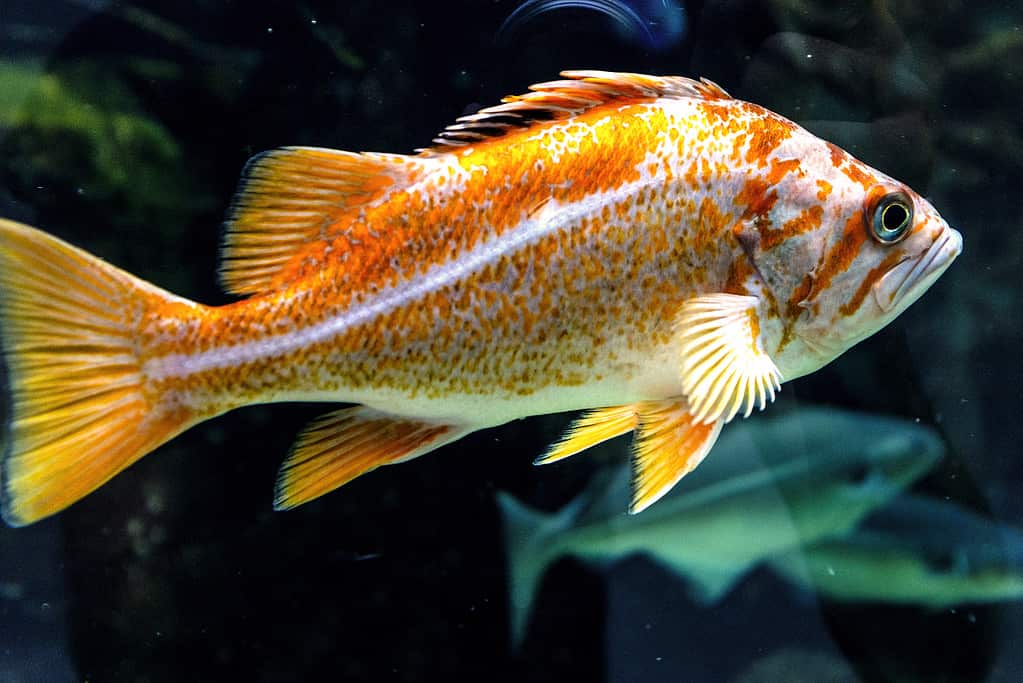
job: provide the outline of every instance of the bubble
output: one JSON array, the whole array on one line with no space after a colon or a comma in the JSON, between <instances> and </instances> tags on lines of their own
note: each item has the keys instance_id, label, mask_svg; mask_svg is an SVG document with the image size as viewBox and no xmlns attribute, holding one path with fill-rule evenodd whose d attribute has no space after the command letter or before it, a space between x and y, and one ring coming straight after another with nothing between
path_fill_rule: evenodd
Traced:
<instances>
[{"instance_id":1,"label":"bubble","mask_svg":"<svg viewBox=\"0 0 1023 683\"><path fill-rule=\"evenodd\" d=\"M512 37L541 15L557 10L586 10L603 14L612 20L615 30L626 40L656 51L667 50L681 42L685 36L687 25L685 9L675 0L526 0L505 19L498 31L496 39L498 43L507 44Z\"/></svg>"}]
</instances>

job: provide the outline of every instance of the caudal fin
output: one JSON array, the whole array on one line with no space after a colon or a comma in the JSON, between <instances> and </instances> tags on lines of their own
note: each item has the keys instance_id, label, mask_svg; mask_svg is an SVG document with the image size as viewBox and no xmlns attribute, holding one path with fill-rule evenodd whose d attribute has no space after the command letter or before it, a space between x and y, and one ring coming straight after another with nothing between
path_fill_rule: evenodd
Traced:
<instances>
[{"instance_id":1,"label":"caudal fin","mask_svg":"<svg viewBox=\"0 0 1023 683\"><path fill-rule=\"evenodd\" d=\"M590 500L589 496L581 496L556 513L547 513L532 509L505 492L499 492L497 498L504 529L509 588L509 608L511 637L513 648L521 645L539 584L549 565L570 551L559 546L559 537L571 529Z\"/></svg>"},{"instance_id":2,"label":"caudal fin","mask_svg":"<svg viewBox=\"0 0 1023 683\"><path fill-rule=\"evenodd\" d=\"M0 219L0 345L7 371L8 426L0 467L0 512L10 526L23 526L58 512L108 481L111 477L188 426L190 417L181 410L168 410L158 405L158 398L145 384L137 351L137 328L148 307L176 298L42 231Z\"/></svg>"}]
</instances>

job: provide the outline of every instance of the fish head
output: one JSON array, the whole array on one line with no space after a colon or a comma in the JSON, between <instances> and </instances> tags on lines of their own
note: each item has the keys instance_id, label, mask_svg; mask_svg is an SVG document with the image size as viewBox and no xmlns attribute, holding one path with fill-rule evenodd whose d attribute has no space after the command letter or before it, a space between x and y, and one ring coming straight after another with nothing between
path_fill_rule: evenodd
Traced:
<instances>
[{"instance_id":1,"label":"fish head","mask_svg":"<svg viewBox=\"0 0 1023 683\"><path fill-rule=\"evenodd\" d=\"M846 444L861 444L863 454L856 454L854 447L839 457L838 469L841 475L836 479L849 503L861 503L866 510L885 503L934 467L944 452L944 445L940 438L932 429L902 421L876 416L864 422L872 422L869 440L864 440L862 434L858 438L850 433Z\"/></svg>"},{"instance_id":2,"label":"fish head","mask_svg":"<svg viewBox=\"0 0 1023 683\"><path fill-rule=\"evenodd\" d=\"M786 437L793 450L800 453L804 471L788 468L793 475L778 478L778 484L802 541L807 544L822 537L847 531L873 511L889 503L934 466L944 452L944 446L938 435L928 427L903 420L876 415L863 415L822 408L797 413L797 420L776 423L792 432Z\"/></svg>"},{"instance_id":3,"label":"fish head","mask_svg":"<svg viewBox=\"0 0 1023 683\"><path fill-rule=\"evenodd\" d=\"M807 454L809 480L797 485L801 493L811 496L816 506L830 499L837 508L847 511L854 509L866 511L886 502L934 467L944 452L944 444L935 431L927 426L896 418L840 411L829 408L800 410L793 420L777 421L770 428L778 431L777 435L764 432L794 451Z\"/></svg>"},{"instance_id":4,"label":"fish head","mask_svg":"<svg viewBox=\"0 0 1023 683\"><path fill-rule=\"evenodd\" d=\"M777 151L771 166L792 165L763 195L769 197L768 210L747 215L735 233L774 303L775 325L767 345L785 380L813 372L889 323L918 298L935 282L962 250L962 238L925 199L905 185L800 128Z\"/></svg>"}]
</instances>

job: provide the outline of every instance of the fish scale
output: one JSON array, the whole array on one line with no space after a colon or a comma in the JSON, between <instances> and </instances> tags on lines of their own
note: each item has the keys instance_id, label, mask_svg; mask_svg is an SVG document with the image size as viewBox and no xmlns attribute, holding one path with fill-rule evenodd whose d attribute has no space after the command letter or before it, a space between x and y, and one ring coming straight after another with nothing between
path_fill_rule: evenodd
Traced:
<instances>
[{"instance_id":1,"label":"fish scale","mask_svg":"<svg viewBox=\"0 0 1023 683\"><path fill-rule=\"evenodd\" d=\"M454 261L467 249L484 241L481 234L492 233L491 240L515 239L535 226L550 234L530 242L496 260L488 260L442 288L427 288L423 295L354 329L344 324L345 335L329 339L328 346L337 353L371 350L369 367L359 375L382 377L372 363L383 363L393 371L399 357L404 359L405 387L436 392L436 382L425 388L415 374L423 365L423 354L414 352L419 342L428 343L432 361L447 357L451 365L445 371L471 382L475 373L458 373L459 365L472 358L462 351L477 333L483 317L474 305L477 291L497 292L490 317L487 356L505 349L534 348L534 363L563 356L558 345L541 339L529 344L529 337L549 337L548 328L536 322L566 319L564 302L587 292L599 291L611 283L640 283L639 269L651 273L645 289L637 287L627 301L635 309L658 300L660 309L686 296L684 273L654 262L669 242L685 249L685 225L691 224L679 210L669 219L665 212L642 208L652 201L636 202L635 193L620 190L631 181L623 179L615 185L610 170L607 175L608 193L618 196L576 209L569 195L555 194L546 207L557 205L574 220L552 218L556 231L527 216L514 223L502 216L516 213L526 197L537 195L537 186L567 186L569 164L547 164L550 171L519 181L520 191L504 191L509 197L473 225L462 218L477 201L471 191L427 178L395 202L388 202L370 211L351 231L360 237L373 224L381 234L393 232L410 215L423 216L413 229L421 232L423 224L458 225L455 229L428 234L431 244L421 248L414 237L380 243L371 238L347 236L331 250L332 256L364 251L365 267L352 266L353 258L314 265L316 270L294 289L308 289L314 293L305 299L312 310L297 317L307 325L268 336L259 333L263 313L273 318L276 309L295 299L295 291L271 294L264 307L240 306L209 317L210 329L197 331L199 340L221 339L222 345L207 354L214 359L227 348L261 345L267 339L298 337L311 326L330 319L330 315L355 314L379 301L366 292L375 282L378 289L417 286L430 274L417 265L432 252L440 265ZM600 339L598 334L623 336L626 343L633 340L666 343L671 325L661 325L659 339L648 339L649 317L625 318L620 304L611 316L599 302L583 301L574 319L586 323L567 329L573 344L584 347ZM492 187L507 187L518 165L510 161L511 170L505 176L479 171L467 182L485 197L495 192ZM337 301L333 291L323 297L317 281L322 270L330 271L329 281L344 284L355 279L361 286L347 303ZM326 355L309 354L308 344L298 343L299 351L277 357L289 364L298 364L313 372ZM582 160L602 149L601 139L573 124L578 139L574 154ZM342 362L327 374L336 380L321 390L331 394L353 381L350 362ZM491 151L485 150L459 158L459 167L489 169ZM557 377L546 373L529 373L530 381L514 383L513 392L528 392ZM503 378L484 373L466 390L483 394L500 385ZM525 277L529 271L569 274L567 281ZM393 269L372 269L397 257L400 272L411 274L406 278L395 277ZM229 395L238 364L230 361L223 382ZM614 363L614 357L602 358L588 354L581 360L587 369L599 362ZM632 126L641 139L655 134L654 129ZM236 343L219 331L225 324L239 336ZM638 233L630 228L641 223L661 228ZM542 150L546 138L557 136L557 128L534 141ZM459 192L449 203L429 198ZM638 334L619 334L622 326L637 328ZM668 177L643 180L665 186ZM574 369L571 382L587 381ZM392 347L379 341L390 338L396 344ZM616 122L620 113L613 119L604 114L603 121ZM620 222L608 220L613 215L621 215ZM310 392L312 387L299 387L294 390ZM501 369L502 363L490 363L491 368ZM453 174L434 171L445 178ZM633 178L634 169L623 175ZM647 186L637 192L642 198ZM493 249L506 250L498 243ZM437 346L446 340L447 348Z\"/></svg>"},{"instance_id":2,"label":"fish scale","mask_svg":"<svg viewBox=\"0 0 1023 683\"><path fill-rule=\"evenodd\" d=\"M256 157L247 166L228 221L221 275L227 290L248 298L215 308L177 298L32 228L0 222L0 282L7 293L0 306L6 360L12 369L13 447L3 460L5 520L20 525L58 511L180 431L228 410L254 403L300 400L359 404L328 414L300 436L278 479L275 505L281 509L305 502L381 465L414 458L476 430L535 414L592 408L541 461L560 459L621 433L636 431L634 512L653 503L707 455L724 423L771 401L781 382L815 370L888 322L929 286L959 252L961 239L923 198L775 113L734 98L708 81L580 70L459 120L417 155L361 154L316 148L283 148ZM61 486L76 471L64 459L93 449L102 458L74 488ZM130 409L103 414L103 376L124 377L123 389L109 397ZM80 374L92 366L95 378L54 399L59 374ZM40 278L25 263L62 263Z\"/></svg>"}]
</instances>

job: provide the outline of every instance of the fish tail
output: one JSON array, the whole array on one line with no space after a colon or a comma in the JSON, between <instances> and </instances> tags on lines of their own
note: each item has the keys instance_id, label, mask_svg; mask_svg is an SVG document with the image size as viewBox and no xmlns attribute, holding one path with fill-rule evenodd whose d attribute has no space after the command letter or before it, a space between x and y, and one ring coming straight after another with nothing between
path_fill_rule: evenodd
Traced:
<instances>
[{"instance_id":1,"label":"fish tail","mask_svg":"<svg viewBox=\"0 0 1023 683\"><path fill-rule=\"evenodd\" d=\"M185 409L162 406L159 393L145 381L139 354L139 324L149 306L183 301L35 228L0 219L0 346L5 369L6 437L0 462L0 513L9 525L22 526L58 512L108 481L111 477L191 424L192 418Z\"/></svg>"},{"instance_id":2,"label":"fish tail","mask_svg":"<svg viewBox=\"0 0 1023 683\"><path fill-rule=\"evenodd\" d=\"M521 645L532 607L541 580L549 565L561 555L553 541L559 535L571 528L577 518L581 505L570 504L558 513L550 514L530 508L507 493L501 492L497 498L502 517L505 538L509 593L509 609L512 646L516 648Z\"/></svg>"}]
</instances>

